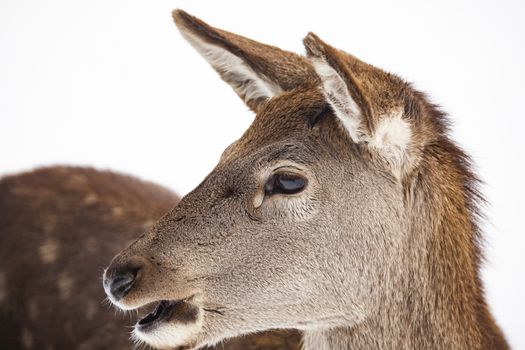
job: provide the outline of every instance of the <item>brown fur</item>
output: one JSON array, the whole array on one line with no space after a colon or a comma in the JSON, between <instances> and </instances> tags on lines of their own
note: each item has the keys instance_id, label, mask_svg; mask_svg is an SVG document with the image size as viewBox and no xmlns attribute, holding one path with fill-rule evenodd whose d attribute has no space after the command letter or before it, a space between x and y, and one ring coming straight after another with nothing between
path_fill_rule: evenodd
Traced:
<instances>
[{"instance_id":1,"label":"brown fur","mask_svg":"<svg viewBox=\"0 0 525 350\"><path fill-rule=\"evenodd\" d=\"M128 328L133 322L133 317L125 315L116 316L114 311L104 302L105 296L99 282L102 269L112 256L125 247L180 200L175 194L159 186L120 174L86 168L54 167L38 169L32 172L5 177L0 180L0 272L2 280L0 294L0 349L129 349L131 345ZM219 348L227 349L293 349L298 347L299 335L291 331L269 333L232 340Z\"/></svg>"}]
</instances>

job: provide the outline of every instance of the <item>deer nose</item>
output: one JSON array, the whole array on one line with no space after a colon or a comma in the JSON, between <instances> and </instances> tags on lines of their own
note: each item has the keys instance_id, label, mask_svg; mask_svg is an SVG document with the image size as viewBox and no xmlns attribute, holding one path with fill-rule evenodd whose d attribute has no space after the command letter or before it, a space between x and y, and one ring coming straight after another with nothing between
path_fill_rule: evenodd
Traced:
<instances>
[{"instance_id":1,"label":"deer nose","mask_svg":"<svg viewBox=\"0 0 525 350\"><path fill-rule=\"evenodd\" d=\"M134 285L137 278L137 275L141 267L137 265L125 265L121 266L110 266L106 272L104 280L104 286L106 293L110 295L113 299L117 301L121 299L130 292Z\"/></svg>"}]
</instances>

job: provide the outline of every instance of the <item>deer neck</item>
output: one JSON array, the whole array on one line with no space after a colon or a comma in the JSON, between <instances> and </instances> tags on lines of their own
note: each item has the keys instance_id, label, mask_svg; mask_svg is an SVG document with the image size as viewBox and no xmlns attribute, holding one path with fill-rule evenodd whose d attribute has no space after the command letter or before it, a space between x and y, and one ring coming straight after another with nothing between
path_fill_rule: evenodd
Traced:
<instances>
[{"instance_id":1,"label":"deer neck","mask_svg":"<svg viewBox=\"0 0 525 350\"><path fill-rule=\"evenodd\" d=\"M398 266L393 266L387 276L390 280L385 286L395 286L390 290L386 289L382 292L378 306L366 319L359 324L335 329L307 331L304 337L304 350L323 349L395 349L400 348L423 349L507 349L508 345L487 308L482 291L478 272L480 259L478 235L475 219L477 195L475 191L476 179L472 177L463 163L464 155L451 144L446 143L447 150L437 149L433 157L425 160L425 173L414 177L413 183L407 184L405 204L408 224L406 228L404 246L399 253ZM450 155L450 151L459 153Z\"/></svg>"}]
</instances>

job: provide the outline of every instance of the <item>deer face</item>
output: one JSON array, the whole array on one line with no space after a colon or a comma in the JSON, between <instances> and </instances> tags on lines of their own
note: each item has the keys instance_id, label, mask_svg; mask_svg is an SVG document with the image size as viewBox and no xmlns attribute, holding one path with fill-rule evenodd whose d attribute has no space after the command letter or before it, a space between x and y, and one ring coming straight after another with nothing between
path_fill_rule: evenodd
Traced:
<instances>
[{"instance_id":1,"label":"deer face","mask_svg":"<svg viewBox=\"0 0 525 350\"><path fill-rule=\"evenodd\" d=\"M407 86L390 76L330 47L312 34L305 40L309 59L216 29L181 11L175 11L174 17L183 34L258 115L243 136L225 150L217 166L199 186L185 197L148 232L114 258L104 275L104 286L110 299L121 309L134 309L152 303L156 309L137 323L134 333L137 338L157 347L192 348L214 343L231 336L274 328L314 329L356 324L379 307L383 281L403 245L403 193L401 183L416 162L409 114L414 108L402 93ZM351 64L361 77L371 76L360 83L348 70ZM383 86L388 89L378 93L377 86Z\"/></svg>"}]
</instances>

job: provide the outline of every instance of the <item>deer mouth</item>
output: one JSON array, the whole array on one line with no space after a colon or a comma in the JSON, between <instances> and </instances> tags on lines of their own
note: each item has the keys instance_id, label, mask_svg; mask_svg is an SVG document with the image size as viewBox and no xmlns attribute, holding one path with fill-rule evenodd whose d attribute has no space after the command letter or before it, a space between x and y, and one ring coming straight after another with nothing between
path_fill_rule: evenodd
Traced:
<instances>
[{"instance_id":1,"label":"deer mouth","mask_svg":"<svg viewBox=\"0 0 525 350\"><path fill-rule=\"evenodd\" d=\"M140 319L136 323L131 337L140 343L143 342L155 348L177 348L182 347L189 349L194 347L201 332L203 327L203 310L194 296L189 298L174 300L160 300L154 303L154 310Z\"/></svg>"},{"instance_id":2,"label":"deer mouth","mask_svg":"<svg viewBox=\"0 0 525 350\"><path fill-rule=\"evenodd\" d=\"M177 305L181 301L175 301L163 300L158 302L154 310L142 318L137 321L136 327L140 329L145 329L152 326L157 322L161 322L164 319L169 318L170 314L172 314L173 310Z\"/></svg>"},{"instance_id":3,"label":"deer mouth","mask_svg":"<svg viewBox=\"0 0 525 350\"><path fill-rule=\"evenodd\" d=\"M136 330L144 333L152 330L162 323L170 322L171 323L180 323L182 324L193 323L197 321L199 313L199 308L188 299L183 299L179 300L162 300L157 302L155 307L152 312L137 321L135 328Z\"/></svg>"}]
</instances>

